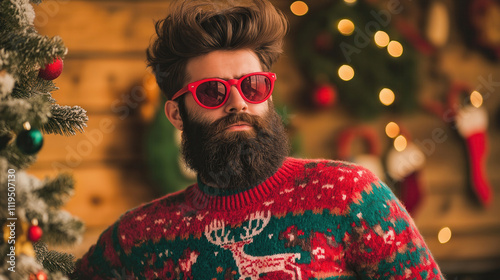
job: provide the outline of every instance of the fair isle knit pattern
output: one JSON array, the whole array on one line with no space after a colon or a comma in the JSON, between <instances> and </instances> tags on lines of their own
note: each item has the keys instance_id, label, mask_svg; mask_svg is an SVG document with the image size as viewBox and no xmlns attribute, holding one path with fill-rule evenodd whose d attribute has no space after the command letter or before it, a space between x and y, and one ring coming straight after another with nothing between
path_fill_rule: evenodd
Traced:
<instances>
[{"instance_id":1,"label":"fair isle knit pattern","mask_svg":"<svg viewBox=\"0 0 500 280\"><path fill-rule=\"evenodd\" d=\"M169 195L127 212L113 225L103 232L98 241L78 263L75 275L78 279L247 279L286 279L301 280L314 279L343 280L366 279L444 279L430 252L408 213L385 184L381 182L368 170L345 162L325 160L306 160L287 158L282 167L271 177L260 185L239 193L223 194L200 183L192 185L183 191Z\"/></svg>"}]
</instances>

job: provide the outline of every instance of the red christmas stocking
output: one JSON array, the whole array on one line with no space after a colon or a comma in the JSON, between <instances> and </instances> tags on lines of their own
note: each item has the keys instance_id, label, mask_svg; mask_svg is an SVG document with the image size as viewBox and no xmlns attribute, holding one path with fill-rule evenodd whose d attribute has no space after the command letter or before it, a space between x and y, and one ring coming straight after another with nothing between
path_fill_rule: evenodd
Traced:
<instances>
[{"instance_id":1,"label":"red christmas stocking","mask_svg":"<svg viewBox=\"0 0 500 280\"><path fill-rule=\"evenodd\" d=\"M485 169L485 164L487 148L487 139L486 135L488 122L487 111L483 108L477 108L470 106L468 106L459 110L456 117L456 122L458 130L461 135L465 140L467 145L468 155L470 163L470 172L472 187L478 198L481 203L486 206L490 205L492 201L492 193L491 188L487 180Z\"/></svg>"},{"instance_id":2,"label":"red christmas stocking","mask_svg":"<svg viewBox=\"0 0 500 280\"><path fill-rule=\"evenodd\" d=\"M420 171L416 171L412 173L405 177L402 183L403 187L401 191L401 199L405 205L409 213L413 214L415 210L420 202L422 198L420 187L419 176Z\"/></svg>"},{"instance_id":3,"label":"red christmas stocking","mask_svg":"<svg viewBox=\"0 0 500 280\"><path fill-rule=\"evenodd\" d=\"M425 156L421 150L414 144L410 142L403 151L398 151L393 148L389 151L387 158L387 170L392 179L398 182L400 186L400 192L399 196L409 213L414 214L415 210L422 200L422 196L419 178L420 173L420 169L422 169L425 164Z\"/></svg>"}]
</instances>

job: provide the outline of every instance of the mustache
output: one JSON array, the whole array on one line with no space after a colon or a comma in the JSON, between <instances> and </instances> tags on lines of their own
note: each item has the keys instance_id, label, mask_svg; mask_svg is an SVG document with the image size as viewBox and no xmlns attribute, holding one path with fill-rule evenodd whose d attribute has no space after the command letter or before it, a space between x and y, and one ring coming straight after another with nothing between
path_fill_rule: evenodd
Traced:
<instances>
[{"instance_id":1,"label":"mustache","mask_svg":"<svg viewBox=\"0 0 500 280\"><path fill-rule=\"evenodd\" d=\"M264 121L261 117L248 114L249 113L240 113L236 114L233 114L223 117L211 124L212 131L216 134L223 132L228 126L235 124L239 122L244 122L248 124L256 129L262 128Z\"/></svg>"}]
</instances>

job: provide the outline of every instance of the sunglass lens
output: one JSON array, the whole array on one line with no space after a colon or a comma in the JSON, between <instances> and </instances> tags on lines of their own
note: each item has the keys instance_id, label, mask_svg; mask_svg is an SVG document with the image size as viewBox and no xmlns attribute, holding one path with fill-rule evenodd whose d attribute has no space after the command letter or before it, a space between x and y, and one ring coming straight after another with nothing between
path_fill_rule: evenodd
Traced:
<instances>
[{"instance_id":1,"label":"sunglass lens","mask_svg":"<svg viewBox=\"0 0 500 280\"><path fill-rule=\"evenodd\" d=\"M199 101L204 105L208 107L215 107L223 103L225 99L226 95L226 88L224 84L220 82L216 81L208 81L199 85L196 90L196 94Z\"/></svg>"},{"instance_id":2,"label":"sunglass lens","mask_svg":"<svg viewBox=\"0 0 500 280\"><path fill-rule=\"evenodd\" d=\"M243 93L248 100L257 102L262 101L268 96L271 90L271 81L266 76L260 75L253 75L244 79L241 84L241 89Z\"/></svg>"}]
</instances>

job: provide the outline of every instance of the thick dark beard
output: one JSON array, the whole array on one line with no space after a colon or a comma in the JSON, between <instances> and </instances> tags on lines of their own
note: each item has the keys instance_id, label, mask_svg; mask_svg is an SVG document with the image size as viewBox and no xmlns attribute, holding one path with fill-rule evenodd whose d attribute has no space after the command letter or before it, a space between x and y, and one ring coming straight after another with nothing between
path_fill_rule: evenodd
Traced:
<instances>
[{"instance_id":1,"label":"thick dark beard","mask_svg":"<svg viewBox=\"0 0 500 280\"><path fill-rule=\"evenodd\" d=\"M232 114L222 118L210 124L190 117L185 117L183 124L184 129L182 135L182 153L188 166L197 172L203 182L210 186L227 190L243 190L258 185L274 174L282 164L289 152L288 139L280 117L276 112L270 101L268 111L263 118L245 113ZM249 123L254 129L249 131L227 131L226 129L229 125L240 121Z\"/></svg>"}]
</instances>

